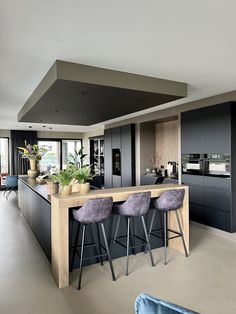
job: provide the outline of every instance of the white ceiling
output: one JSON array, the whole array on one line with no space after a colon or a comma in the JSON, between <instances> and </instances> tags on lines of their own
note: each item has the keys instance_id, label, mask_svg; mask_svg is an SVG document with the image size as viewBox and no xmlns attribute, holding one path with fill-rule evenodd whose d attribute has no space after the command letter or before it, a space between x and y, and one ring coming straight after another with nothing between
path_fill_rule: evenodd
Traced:
<instances>
[{"instance_id":1,"label":"white ceiling","mask_svg":"<svg viewBox=\"0 0 236 314\"><path fill-rule=\"evenodd\" d=\"M171 106L236 89L236 21L235 17L236 7L236 0L200 0L196 1L186 0L151 0L147 1L135 0L102 0L96 1L86 0L82 1L76 0L0 0L0 129L27 129L29 124L17 123L16 115L42 78L56 59L75 62L174 80L183 81L189 83L189 96L183 100L178 100L166 106ZM55 125L52 129L63 131L88 131L100 126L80 127ZM34 124L33 129L42 130L42 125Z\"/></svg>"}]
</instances>

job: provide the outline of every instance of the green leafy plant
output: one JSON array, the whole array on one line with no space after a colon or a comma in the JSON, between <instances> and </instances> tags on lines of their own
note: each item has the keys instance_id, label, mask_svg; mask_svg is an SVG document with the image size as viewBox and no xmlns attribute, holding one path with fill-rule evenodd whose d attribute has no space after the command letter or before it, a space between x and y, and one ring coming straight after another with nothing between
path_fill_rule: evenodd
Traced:
<instances>
[{"instance_id":1,"label":"green leafy plant","mask_svg":"<svg viewBox=\"0 0 236 314\"><path fill-rule=\"evenodd\" d=\"M83 146L77 151L78 150L74 150L74 153L69 153L68 157L69 165L76 166L78 168L84 167L83 166L84 160L86 157L88 155L83 153L84 148Z\"/></svg>"},{"instance_id":2,"label":"green leafy plant","mask_svg":"<svg viewBox=\"0 0 236 314\"><path fill-rule=\"evenodd\" d=\"M55 182L57 182L63 187L69 185L76 176L78 169L76 172L75 168L69 166L64 170L62 170L55 174L50 176L50 179Z\"/></svg>"},{"instance_id":3,"label":"green leafy plant","mask_svg":"<svg viewBox=\"0 0 236 314\"><path fill-rule=\"evenodd\" d=\"M75 172L75 179L79 182L77 183L83 184L90 181L93 177L94 175L91 174L91 166L84 166L80 168Z\"/></svg>"}]
</instances>

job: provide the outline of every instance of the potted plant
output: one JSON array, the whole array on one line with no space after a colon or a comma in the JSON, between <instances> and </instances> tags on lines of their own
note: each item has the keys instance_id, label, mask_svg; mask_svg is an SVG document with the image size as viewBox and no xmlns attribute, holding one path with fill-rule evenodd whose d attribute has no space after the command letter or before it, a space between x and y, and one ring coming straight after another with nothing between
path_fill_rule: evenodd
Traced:
<instances>
[{"instance_id":1,"label":"potted plant","mask_svg":"<svg viewBox=\"0 0 236 314\"><path fill-rule=\"evenodd\" d=\"M81 194L85 194L89 192L90 188L90 180L91 180L93 176L91 173L91 166L87 166L87 165L80 168L75 172L75 178L79 184L79 190Z\"/></svg>"},{"instance_id":2,"label":"potted plant","mask_svg":"<svg viewBox=\"0 0 236 314\"><path fill-rule=\"evenodd\" d=\"M36 178L39 174L38 166L38 162L42 159L43 155L47 152L47 149L42 147L40 147L36 144L32 145L30 144L26 144L26 141L25 143L25 147L18 147L21 157L24 158L28 159L30 162L30 169L28 170L28 174L30 178Z\"/></svg>"},{"instance_id":3,"label":"potted plant","mask_svg":"<svg viewBox=\"0 0 236 314\"><path fill-rule=\"evenodd\" d=\"M84 154L83 149L84 151L84 146L82 146L78 151L75 149L74 148L74 153L69 153L68 159L69 165L76 166L78 168L80 168L84 166L84 161L87 155L88 154Z\"/></svg>"},{"instance_id":4,"label":"potted plant","mask_svg":"<svg viewBox=\"0 0 236 314\"><path fill-rule=\"evenodd\" d=\"M75 178L76 172L73 168L68 166L66 169L62 170L55 174L50 176L51 180L60 184L61 188L61 193L63 196L70 195L72 191L72 187L71 183L74 178Z\"/></svg>"}]
</instances>

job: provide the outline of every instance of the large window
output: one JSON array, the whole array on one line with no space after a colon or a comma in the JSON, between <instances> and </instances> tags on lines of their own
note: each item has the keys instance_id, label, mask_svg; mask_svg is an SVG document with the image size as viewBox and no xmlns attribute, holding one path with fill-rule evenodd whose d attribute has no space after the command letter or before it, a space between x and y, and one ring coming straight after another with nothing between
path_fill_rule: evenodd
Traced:
<instances>
[{"instance_id":1,"label":"large window","mask_svg":"<svg viewBox=\"0 0 236 314\"><path fill-rule=\"evenodd\" d=\"M74 154L75 150L78 151L82 146L82 140L60 140L62 139L54 140L46 139L44 140L42 139L38 141L39 147L43 147L47 149L48 151L43 157L41 161L40 162L40 172L42 173L46 173L50 171L53 167L54 170L65 169L69 162L70 161L69 154Z\"/></svg>"},{"instance_id":2,"label":"large window","mask_svg":"<svg viewBox=\"0 0 236 314\"><path fill-rule=\"evenodd\" d=\"M62 167L64 170L70 161L70 156L68 155L72 154L72 156L75 152L76 151L78 152L82 146L82 141L80 140L62 140Z\"/></svg>"},{"instance_id":3,"label":"large window","mask_svg":"<svg viewBox=\"0 0 236 314\"><path fill-rule=\"evenodd\" d=\"M42 147L47 149L48 150L47 152L42 158L40 162L40 172L42 173L46 173L50 171L51 169L58 170L62 167L60 167L61 163L60 160L61 156L60 149L61 144L60 141L46 141L48 140L42 141L40 140L38 143L39 147Z\"/></svg>"},{"instance_id":4,"label":"large window","mask_svg":"<svg viewBox=\"0 0 236 314\"><path fill-rule=\"evenodd\" d=\"M0 138L0 175L1 173L0 180L0 185L4 185L5 183L5 177L9 172L9 139L7 138Z\"/></svg>"}]
</instances>

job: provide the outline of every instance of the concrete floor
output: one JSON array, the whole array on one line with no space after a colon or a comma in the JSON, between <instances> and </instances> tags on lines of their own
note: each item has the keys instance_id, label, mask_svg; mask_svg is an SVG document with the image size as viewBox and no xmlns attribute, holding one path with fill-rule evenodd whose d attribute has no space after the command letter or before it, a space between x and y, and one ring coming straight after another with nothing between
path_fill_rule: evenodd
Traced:
<instances>
[{"instance_id":1,"label":"concrete floor","mask_svg":"<svg viewBox=\"0 0 236 314\"><path fill-rule=\"evenodd\" d=\"M81 291L76 290L78 271L74 271L71 280L72 284L69 288L61 289L57 288L51 275L48 261L29 228L22 217L17 207L16 197L11 196L9 201L5 201L0 193L0 290L0 314L68 314L72 313L87 314L106 314L134 313L133 306L135 298L139 293L144 292L165 299L192 309L204 314L236 313L236 241L221 237L203 230L196 226L191 226L191 254L188 259L169 249L169 264L164 266L162 260L163 249L153 250L154 258L157 263L156 267L152 269L147 255L141 254L130 257L130 274L127 278L124 274L125 259L121 258L114 261L115 272L118 278L116 282L111 282L109 268L106 262L103 268L98 264L84 268L82 287Z\"/></svg>"}]
</instances>

